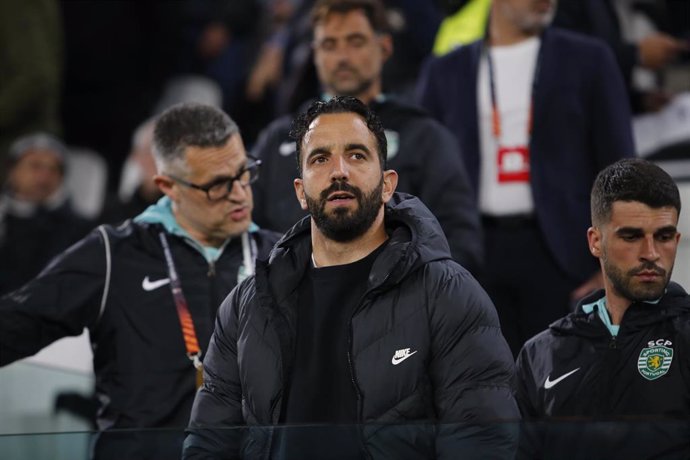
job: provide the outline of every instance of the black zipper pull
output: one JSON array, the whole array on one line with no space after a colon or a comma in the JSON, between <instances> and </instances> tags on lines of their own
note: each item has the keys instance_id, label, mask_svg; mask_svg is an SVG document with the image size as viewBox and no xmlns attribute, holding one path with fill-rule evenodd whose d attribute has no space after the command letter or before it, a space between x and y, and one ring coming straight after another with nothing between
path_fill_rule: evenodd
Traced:
<instances>
[{"instance_id":1,"label":"black zipper pull","mask_svg":"<svg viewBox=\"0 0 690 460\"><path fill-rule=\"evenodd\" d=\"M611 340L609 342L609 348L612 349L617 349L617 337L615 336L611 336Z\"/></svg>"}]
</instances>

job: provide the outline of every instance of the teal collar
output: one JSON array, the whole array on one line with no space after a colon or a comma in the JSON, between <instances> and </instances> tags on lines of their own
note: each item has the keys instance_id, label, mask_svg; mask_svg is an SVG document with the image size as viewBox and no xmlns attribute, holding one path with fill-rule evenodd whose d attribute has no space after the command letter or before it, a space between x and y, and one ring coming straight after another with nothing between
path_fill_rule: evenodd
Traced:
<instances>
[{"instance_id":1,"label":"teal collar","mask_svg":"<svg viewBox=\"0 0 690 460\"><path fill-rule=\"evenodd\" d=\"M172 211L172 202L169 197L164 196L156 203L150 206L143 212L134 218L134 221L138 223L159 224L163 226L167 233L178 236L184 239L201 253L209 263L214 262L219 258L226 245L230 242L231 238L229 238L218 248L203 245L196 240L184 229L179 225ZM258 231L259 227L255 224L251 222L248 232L251 233Z\"/></svg>"},{"instance_id":2,"label":"teal collar","mask_svg":"<svg viewBox=\"0 0 690 460\"><path fill-rule=\"evenodd\" d=\"M616 337L619 333L620 325L613 325L610 318L606 305L606 297L603 296L595 302L582 305L582 310L588 314L592 313L596 306L598 316L609 331L612 336ZM645 303L652 304L658 304L661 298L651 301L645 301Z\"/></svg>"}]
</instances>

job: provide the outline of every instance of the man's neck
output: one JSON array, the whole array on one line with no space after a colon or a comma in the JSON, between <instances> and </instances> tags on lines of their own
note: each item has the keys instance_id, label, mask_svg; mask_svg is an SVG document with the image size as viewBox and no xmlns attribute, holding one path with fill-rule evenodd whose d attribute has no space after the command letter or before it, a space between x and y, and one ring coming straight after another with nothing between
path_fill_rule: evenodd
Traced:
<instances>
[{"instance_id":1,"label":"man's neck","mask_svg":"<svg viewBox=\"0 0 690 460\"><path fill-rule=\"evenodd\" d=\"M318 229L313 220L311 224L312 228L312 254L314 263L318 267L323 267L341 265L352 263L362 259L368 255L386 241L388 237L383 224L383 212L377 218L377 219L367 232L358 238L349 242L339 242L326 238Z\"/></svg>"},{"instance_id":2,"label":"man's neck","mask_svg":"<svg viewBox=\"0 0 690 460\"><path fill-rule=\"evenodd\" d=\"M182 229L195 241L204 247L220 248L225 242L227 238L216 237L212 235L209 235L196 228L179 215L175 210L173 205L173 214L178 225Z\"/></svg>"},{"instance_id":3,"label":"man's neck","mask_svg":"<svg viewBox=\"0 0 690 460\"><path fill-rule=\"evenodd\" d=\"M514 23L494 9L492 12L489 27L489 46L510 46L525 41L540 34L537 32L527 32L517 27Z\"/></svg>"},{"instance_id":4,"label":"man's neck","mask_svg":"<svg viewBox=\"0 0 690 460\"><path fill-rule=\"evenodd\" d=\"M632 302L629 300L621 297L611 292L611 290L607 288L606 293L606 307L609 314L611 320L611 324L616 326L620 325L623 317Z\"/></svg>"}]
</instances>

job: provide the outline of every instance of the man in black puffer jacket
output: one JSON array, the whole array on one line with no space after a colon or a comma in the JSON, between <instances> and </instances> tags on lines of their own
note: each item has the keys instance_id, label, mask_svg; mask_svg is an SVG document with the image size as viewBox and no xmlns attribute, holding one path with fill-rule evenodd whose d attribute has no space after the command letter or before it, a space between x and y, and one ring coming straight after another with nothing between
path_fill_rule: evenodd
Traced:
<instances>
[{"instance_id":1,"label":"man in black puffer jacket","mask_svg":"<svg viewBox=\"0 0 690 460\"><path fill-rule=\"evenodd\" d=\"M495 309L484 291L470 274L451 259L447 243L434 216L416 197L394 193L397 177L394 170L385 170L386 141L379 120L360 101L351 97L336 97L325 103L317 102L294 125L302 176L294 181L298 200L312 215L298 222L278 243L267 263L257 263L257 274L236 288L221 307L204 368L204 383L195 401L183 458L416 459L513 458L516 427L505 422L519 418L511 384L514 375L510 352L500 330ZM238 425L249 425L245 432L226 429Z\"/></svg>"}]
</instances>

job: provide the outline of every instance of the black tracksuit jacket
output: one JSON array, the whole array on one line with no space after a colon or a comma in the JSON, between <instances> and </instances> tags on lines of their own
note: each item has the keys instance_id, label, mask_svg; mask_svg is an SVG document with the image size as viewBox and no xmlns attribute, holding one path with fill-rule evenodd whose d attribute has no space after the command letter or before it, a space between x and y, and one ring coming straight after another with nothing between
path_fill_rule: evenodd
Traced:
<instances>
[{"instance_id":1,"label":"black tracksuit jacket","mask_svg":"<svg viewBox=\"0 0 690 460\"><path fill-rule=\"evenodd\" d=\"M525 344L517 359L518 401L525 422L520 452L523 458L657 458L690 458L690 297L678 284L670 283L665 294L657 304L638 302L632 304L624 314L617 337L613 337L599 317L596 309L588 314L581 309L552 324L549 329L534 337ZM584 299L581 304L593 303L605 295L602 290ZM549 420L541 424L534 420Z\"/></svg>"},{"instance_id":2,"label":"black tracksuit jacket","mask_svg":"<svg viewBox=\"0 0 690 460\"><path fill-rule=\"evenodd\" d=\"M97 458L159 459L180 458L183 429L187 424L195 392L195 371L187 356L179 320L169 284L154 283L169 277L159 235L163 228L160 224L142 224L128 221L119 227L105 226L100 227L59 256L33 281L0 299L0 366L31 355L59 338L78 335L88 327L93 348L97 395L99 403L98 424L100 430L131 428L174 428L169 439L152 432L104 433L97 447ZM243 264L241 238L231 239L215 263L210 264L197 249L178 236L166 234L193 321L200 347L205 352L211 335L218 306L237 283L239 267ZM266 257L279 235L260 230L250 233L256 243L258 256ZM110 269L108 277L104 231L110 248Z\"/></svg>"},{"instance_id":3,"label":"black tracksuit jacket","mask_svg":"<svg viewBox=\"0 0 690 460\"><path fill-rule=\"evenodd\" d=\"M471 275L450 258L448 246L436 220L417 198L397 193L386 208L385 222L391 238L374 262L365 296L351 316L349 362L358 402L361 446L366 458L397 459L513 458L517 435L514 424L487 423L519 418L513 395L514 366L490 299ZM297 287L311 259L310 221L306 217L278 242L269 262L257 265L257 274L239 285L221 307L205 364L205 382L195 401L183 458L272 459L276 426L280 419L282 401L289 385L295 340ZM416 353L398 365L391 364L396 351L407 348ZM249 425L244 436L229 427Z\"/></svg>"}]
</instances>

